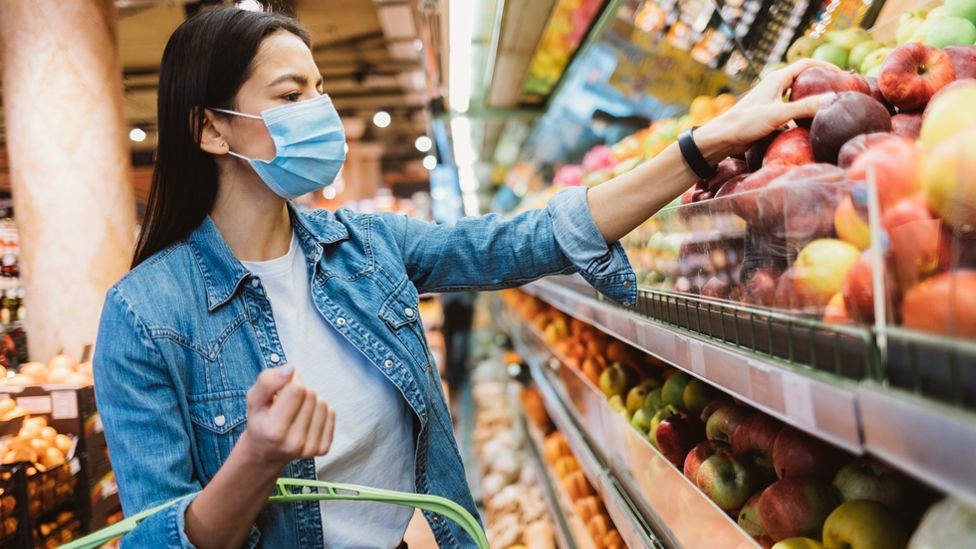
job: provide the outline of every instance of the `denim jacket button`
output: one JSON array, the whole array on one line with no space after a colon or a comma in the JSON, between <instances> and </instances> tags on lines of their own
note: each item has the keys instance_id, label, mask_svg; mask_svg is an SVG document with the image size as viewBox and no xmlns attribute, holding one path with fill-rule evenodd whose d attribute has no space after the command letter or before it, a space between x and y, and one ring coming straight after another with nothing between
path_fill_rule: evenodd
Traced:
<instances>
[{"instance_id":1,"label":"denim jacket button","mask_svg":"<svg viewBox=\"0 0 976 549\"><path fill-rule=\"evenodd\" d=\"M256 277L252 279L251 284L252 287L257 288L260 284L260 280Z\"/></svg>"},{"instance_id":2,"label":"denim jacket button","mask_svg":"<svg viewBox=\"0 0 976 549\"><path fill-rule=\"evenodd\" d=\"M386 368L390 368L393 366L393 362L391 359L387 359L386 361L385 359L384 365Z\"/></svg>"},{"instance_id":3,"label":"denim jacket button","mask_svg":"<svg viewBox=\"0 0 976 549\"><path fill-rule=\"evenodd\" d=\"M346 320L343 318L341 317L337 319L336 322L339 326L343 326L346 324Z\"/></svg>"},{"instance_id":4,"label":"denim jacket button","mask_svg":"<svg viewBox=\"0 0 976 549\"><path fill-rule=\"evenodd\" d=\"M215 417L214 418L214 423L217 427L221 427L225 425L226 421L226 419L224 415L219 415Z\"/></svg>"},{"instance_id":5,"label":"denim jacket button","mask_svg":"<svg viewBox=\"0 0 976 549\"><path fill-rule=\"evenodd\" d=\"M411 308L405 308L404 310L404 314L409 318L410 318L414 317L415 311Z\"/></svg>"},{"instance_id":6,"label":"denim jacket button","mask_svg":"<svg viewBox=\"0 0 976 549\"><path fill-rule=\"evenodd\" d=\"M278 363L280 360L280 356L276 353L272 353L269 358L274 363Z\"/></svg>"},{"instance_id":7,"label":"denim jacket button","mask_svg":"<svg viewBox=\"0 0 976 549\"><path fill-rule=\"evenodd\" d=\"M625 289L626 288L631 288L632 283L629 281L625 281L623 285Z\"/></svg>"}]
</instances>

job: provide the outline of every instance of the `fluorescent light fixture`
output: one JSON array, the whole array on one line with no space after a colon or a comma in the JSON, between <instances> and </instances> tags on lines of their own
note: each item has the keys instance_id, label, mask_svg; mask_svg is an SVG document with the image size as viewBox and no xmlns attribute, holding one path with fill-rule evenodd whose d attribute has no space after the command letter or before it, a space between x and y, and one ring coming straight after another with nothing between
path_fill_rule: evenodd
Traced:
<instances>
[{"instance_id":1,"label":"fluorescent light fixture","mask_svg":"<svg viewBox=\"0 0 976 549\"><path fill-rule=\"evenodd\" d=\"M133 128L129 133L129 139L134 142L140 143L146 140L147 135L145 131L140 128Z\"/></svg>"},{"instance_id":2,"label":"fluorescent light fixture","mask_svg":"<svg viewBox=\"0 0 976 549\"><path fill-rule=\"evenodd\" d=\"M391 122L391 117L389 113L385 111L379 111L373 115L373 124L380 128L385 128L389 126Z\"/></svg>"},{"instance_id":3,"label":"fluorescent light fixture","mask_svg":"<svg viewBox=\"0 0 976 549\"><path fill-rule=\"evenodd\" d=\"M472 73L471 68L471 51L473 31L473 19L470 13L470 2L463 0L451 0L449 7L449 97L451 109L461 113L467 112L470 102Z\"/></svg>"},{"instance_id":4,"label":"fluorescent light fixture","mask_svg":"<svg viewBox=\"0 0 976 549\"><path fill-rule=\"evenodd\" d=\"M415 141L415 147L418 151L423 152L427 152L432 149L433 142L428 136L424 135L418 137Z\"/></svg>"},{"instance_id":5,"label":"fluorescent light fixture","mask_svg":"<svg viewBox=\"0 0 976 549\"><path fill-rule=\"evenodd\" d=\"M425 169L429 171L434 169L437 165L437 158L433 155L427 155L423 158L422 163Z\"/></svg>"}]
</instances>

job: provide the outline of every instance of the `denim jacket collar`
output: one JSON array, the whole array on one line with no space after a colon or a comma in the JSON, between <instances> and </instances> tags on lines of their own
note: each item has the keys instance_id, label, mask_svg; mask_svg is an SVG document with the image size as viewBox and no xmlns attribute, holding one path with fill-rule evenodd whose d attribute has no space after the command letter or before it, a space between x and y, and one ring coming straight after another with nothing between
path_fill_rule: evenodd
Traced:
<instances>
[{"instance_id":1,"label":"denim jacket collar","mask_svg":"<svg viewBox=\"0 0 976 549\"><path fill-rule=\"evenodd\" d=\"M236 293L240 285L250 274L236 257L224 239L209 214L203 221L188 237L187 241L202 275L206 288L208 310L212 312L231 299ZM347 229L331 212L320 210L311 214L299 213L289 202L288 207L291 218L306 256L318 260L322 252L322 245L334 243L349 238Z\"/></svg>"}]
</instances>

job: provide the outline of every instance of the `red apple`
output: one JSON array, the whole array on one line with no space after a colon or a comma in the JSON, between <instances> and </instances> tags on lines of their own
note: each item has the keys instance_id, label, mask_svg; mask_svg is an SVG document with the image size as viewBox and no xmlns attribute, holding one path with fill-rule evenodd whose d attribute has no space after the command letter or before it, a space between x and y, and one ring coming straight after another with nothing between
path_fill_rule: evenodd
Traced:
<instances>
[{"instance_id":1,"label":"red apple","mask_svg":"<svg viewBox=\"0 0 976 549\"><path fill-rule=\"evenodd\" d=\"M778 129L765 137L757 141L749 148L745 154L745 158L749 171L757 171L762 165L766 151L771 142L783 131Z\"/></svg>"},{"instance_id":2,"label":"red apple","mask_svg":"<svg viewBox=\"0 0 976 549\"><path fill-rule=\"evenodd\" d=\"M733 434L731 444L733 453L738 456L746 456L752 459L757 465L767 468L771 468L773 464L772 459L773 446L776 437L783 426L780 422L763 413L756 412L741 422Z\"/></svg>"},{"instance_id":3,"label":"red apple","mask_svg":"<svg viewBox=\"0 0 976 549\"><path fill-rule=\"evenodd\" d=\"M774 542L793 537L818 535L827 517L839 502L836 492L831 485L821 480L798 477L788 477L775 482L762 493L758 507L761 524L766 533Z\"/></svg>"},{"instance_id":4,"label":"red apple","mask_svg":"<svg viewBox=\"0 0 976 549\"><path fill-rule=\"evenodd\" d=\"M767 268L759 268L748 278L745 284L744 299L746 303L767 307L773 306L775 302L777 284L777 280L782 272Z\"/></svg>"},{"instance_id":5,"label":"red apple","mask_svg":"<svg viewBox=\"0 0 976 549\"><path fill-rule=\"evenodd\" d=\"M714 194L728 181L734 177L739 175L748 173L748 169L745 161L734 157L730 157L721 161L716 167L716 174L710 178L702 180L698 182L698 187L709 191Z\"/></svg>"},{"instance_id":6,"label":"red apple","mask_svg":"<svg viewBox=\"0 0 976 549\"><path fill-rule=\"evenodd\" d=\"M704 426L697 418L693 418L686 411L678 411L678 413L664 419L659 423L655 434L655 439L658 448L664 457L680 468L683 465L685 458L690 450L704 439Z\"/></svg>"},{"instance_id":7,"label":"red apple","mask_svg":"<svg viewBox=\"0 0 976 549\"><path fill-rule=\"evenodd\" d=\"M833 228L833 217L834 209L843 194L840 188L834 186L847 180L844 170L830 164L814 163L800 166L782 175L764 187L758 197L758 222L760 226L770 227L782 223L783 229L782 236L794 245L801 245L816 238L830 235Z\"/></svg>"},{"instance_id":8,"label":"red apple","mask_svg":"<svg viewBox=\"0 0 976 549\"><path fill-rule=\"evenodd\" d=\"M920 168L921 162L921 153L917 145L899 139L887 141L871 146L858 157L848 171L848 177L853 181L867 181L869 170L874 172L878 197L882 212L902 199L921 192Z\"/></svg>"},{"instance_id":9,"label":"red apple","mask_svg":"<svg viewBox=\"0 0 976 549\"><path fill-rule=\"evenodd\" d=\"M838 155L838 166L845 169L852 165L856 158L868 148L876 144L901 138L894 133L882 132L861 134L854 137L847 141L841 148ZM892 121L895 121L893 116Z\"/></svg>"},{"instance_id":10,"label":"red apple","mask_svg":"<svg viewBox=\"0 0 976 549\"><path fill-rule=\"evenodd\" d=\"M841 292L846 306L852 318L862 323L870 323L875 319L874 308L874 300L873 271L870 252L864 252L856 261L845 276ZM890 292L892 287L888 286Z\"/></svg>"},{"instance_id":11,"label":"red apple","mask_svg":"<svg viewBox=\"0 0 976 549\"><path fill-rule=\"evenodd\" d=\"M700 290L700 296L715 299L726 299L729 297L731 290L731 286L725 281L717 277L713 276L708 281Z\"/></svg>"},{"instance_id":12,"label":"red apple","mask_svg":"<svg viewBox=\"0 0 976 549\"><path fill-rule=\"evenodd\" d=\"M949 57L954 69L956 79L965 79L976 78L976 45L972 45L964 46L950 46L943 49Z\"/></svg>"},{"instance_id":13,"label":"red apple","mask_svg":"<svg viewBox=\"0 0 976 549\"><path fill-rule=\"evenodd\" d=\"M763 161L763 165L778 162L790 165L800 165L814 162L813 153L809 138L810 134L808 129L797 127L788 130L778 135L770 144L766 151Z\"/></svg>"},{"instance_id":14,"label":"red apple","mask_svg":"<svg viewBox=\"0 0 976 549\"><path fill-rule=\"evenodd\" d=\"M893 105L891 105L880 91L880 85L877 78L873 77L866 77L865 79L869 86L870 92L869 94L886 108L890 114L894 115L896 111Z\"/></svg>"},{"instance_id":15,"label":"red apple","mask_svg":"<svg viewBox=\"0 0 976 549\"><path fill-rule=\"evenodd\" d=\"M815 158L819 161L836 164L841 147L852 138L857 135L878 132L889 132L891 128L891 116L882 104L867 95L855 92L842 92L832 102L818 111L815 116L811 128L810 139Z\"/></svg>"},{"instance_id":16,"label":"red apple","mask_svg":"<svg viewBox=\"0 0 976 549\"><path fill-rule=\"evenodd\" d=\"M920 134L923 118L922 113L900 113L892 116L892 133L913 141L918 140Z\"/></svg>"},{"instance_id":17,"label":"red apple","mask_svg":"<svg viewBox=\"0 0 976 549\"><path fill-rule=\"evenodd\" d=\"M757 538L761 536L765 536L765 531L762 527L758 512L759 504L762 493L761 491L751 496L739 511L737 521L739 526L748 534L753 537Z\"/></svg>"},{"instance_id":18,"label":"red apple","mask_svg":"<svg viewBox=\"0 0 976 549\"><path fill-rule=\"evenodd\" d=\"M954 272L942 273L916 284L906 292L902 302L902 320L905 327L926 332L969 339L976 339L976 271L960 270Z\"/></svg>"},{"instance_id":19,"label":"red apple","mask_svg":"<svg viewBox=\"0 0 976 549\"><path fill-rule=\"evenodd\" d=\"M759 485L759 475L750 463L741 459L737 458L727 451L718 451L702 462L696 473L695 481L699 488L714 502L722 509L727 512L732 512L743 506Z\"/></svg>"},{"instance_id":20,"label":"red apple","mask_svg":"<svg viewBox=\"0 0 976 549\"><path fill-rule=\"evenodd\" d=\"M708 439L727 443L731 442L734 433L741 423L753 413L749 408L732 403L727 403L716 410L707 418L706 425L706 435Z\"/></svg>"},{"instance_id":21,"label":"red apple","mask_svg":"<svg viewBox=\"0 0 976 549\"><path fill-rule=\"evenodd\" d=\"M843 293L837 292L826 305L822 319L823 322L829 324L842 324L847 325L855 323L847 311Z\"/></svg>"},{"instance_id":22,"label":"red apple","mask_svg":"<svg viewBox=\"0 0 976 549\"><path fill-rule=\"evenodd\" d=\"M732 403L732 400L724 396L715 399L708 403L702 410L699 416L701 421L706 423L706 438L712 438L707 436L707 422L716 411L725 406Z\"/></svg>"},{"instance_id":23,"label":"red apple","mask_svg":"<svg viewBox=\"0 0 976 549\"><path fill-rule=\"evenodd\" d=\"M939 49L916 43L908 43L899 46L891 51L882 67L879 79L880 89L889 102L902 111L921 111L937 91L957 78L949 54Z\"/></svg>"},{"instance_id":24,"label":"red apple","mask_svg":"<svg viewBox=\"0 0 976 549\"><path fill-rule=\"evenodd\" d=\"M790 101L797 101L805 98L830 92L838 93L847 92L855 92L870 95L870 87L867 81L860 75L853 71L846 72L839 69L817 66L803 70L794 80L790 94ZM810 120L796 120L797 124L802 127L809 127Z\"/></svg>"},{"instance_id":25,"label":"red apple","mask_svg":"<svg viewBox=\"0 0 976 549\"><path fill-rule=\"evenodd\" d=\"M778 163L774 163L761 168L738 183L731 205L733 212L741 217L752 225L764 226L760 219L758 201L759 191L780 176L796 167Z\"/></svg>"},{"instance_id":26,"label":"red apple","mask_svg":"<svg viewBox=\"0 0 976 549\"><path fill-rule=\"evenodd\" d=\"M841 453L832 446L823 442L792 427L784 427L775 438L773 449L773 466L778 478L797 477L813 477L826 480L830 480L841 465Z\"/></svg>"},{"instance_id":27,"label":"red apple","mask_svg":"<svg viewBox=\"0 0 976 549\"><path fill-rule=\"evenodd\" d=\"M951 236L942 234L942 224L930 211L923 195L919 194L902 199L883 213L882 224L888 239L892 268L900 289L909 288L922 278L936 271L939 267L941 251L949 247Z\"/></svg>"},{"instance_id":28,"label":"red apple","mask_svg":"<svg viewBox=\"0 0 976 549\"><path fill-rule=\"evenodd\" d=\"M702 463L717 452L730 450L729 445L721 441L711 440L707 440L698 444L687 454L683 466L683 471L686 477L695 482L697 472Z\"/></svg>"}]
</instances>

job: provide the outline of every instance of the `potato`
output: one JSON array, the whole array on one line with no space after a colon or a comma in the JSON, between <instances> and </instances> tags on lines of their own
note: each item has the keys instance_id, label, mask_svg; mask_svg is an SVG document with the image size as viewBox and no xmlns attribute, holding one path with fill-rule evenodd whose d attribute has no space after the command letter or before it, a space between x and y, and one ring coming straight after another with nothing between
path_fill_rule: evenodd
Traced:
<instances>
[{"instance_id":1,"label":"potato","mask_svg":"<svg viewBox=\"0 0 976 549\"><path fill-rule=\"evenodd\" d=\"M65 455L58 448L52 447L48 447L42 455L40 464L49 469L51 469L61 465L65 462Z\"/></svg>"},{"instance_id":2,"label":"potato","mask_svg":"<svg viewBox=\"0 0 976 549\"><path fill-rule=\"evenodd\" d=\"M64 455L68 454L73 444L71 437L63 434L57 434L55 438L54 444L57 449L61 451Z\"/></svg>"},{"instance_id":3,"label":"potato","mask_svg":"<svg viewBox=\"0 0 976 549\"><path fill-rule=\"evenodd\" d=\"M30 362L20 366L19 374L30 377L38 384L47 383L49 371L46 365L36 362Z\"/></svg>"},{"instance_id":4,"label":"potato","mask_svg":"<svg viewBox=\"0 0 976 549\"><path fill-rule=\"evenodd\" d=\"M46 441L50 444L54 444L58 433L55 429L49 426L45 426L40 431L40 437Z\"/></svg>"}]
</instances>

